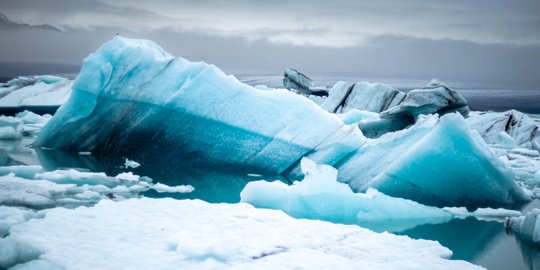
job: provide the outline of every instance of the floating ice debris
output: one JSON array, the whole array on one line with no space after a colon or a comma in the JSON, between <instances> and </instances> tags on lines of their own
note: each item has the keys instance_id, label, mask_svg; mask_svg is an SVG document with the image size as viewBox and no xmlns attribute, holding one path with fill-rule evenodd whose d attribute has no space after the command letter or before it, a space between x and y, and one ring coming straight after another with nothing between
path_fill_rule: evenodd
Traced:
<instances>
[{"instance_id":1,"label":"floating ice debris","mask_svg":"<svg viewBox=\"0 0 540 270\"><path fill-rule=\"evenodd\" d=\"M306 154L313 152L320 145L342 144L338 141L332 142L327 139L347 128L336 116L328 113L309 100L284 89L262 91L241 83L232 76L227 76L218 68L201 62L197 63L173 57L151 41L126 39L118 36L105 44L85 60L70 97L42 130L34 144L38 146L76 151L91 151L95 154L102 153L112 156L128 156L144 162L136 156L144 152L144 156L173 164L177 162L190 162L234 165L248 169L277 173L283 172ZM360 133L349 132L357 143L347 151L354 151L357 144L364 140Z\"/></svg>"},{"instance_id":2,"label":"floating ice debris","mask_svg":"<svg viewBox=\"0 0 540 270\"><path fill-rule=\"evenodd\" d=\"M0 245L14 251L4 258L2 267L7 268L18 263L45 263L67 269L126 269L126 261L140 269L239 269L383 269L482 269L464 261L448 260L452 252L435 241L415 240L405 236L398 236L387 233L378 233L356 226L341 225L318 221L293 219L280 211L255 208L246 204L211 204L198 200L152 199L145 198L125 200L120 202L103 201L92 207L81 207L74 209L55 208L46 211L44 217L12 226L9 235ZM31 250L36 252L32 256L20 256ZM24 249L17 246L32 247Z\"/></svg>"},{"instance_id":3,"label":"floating ice debris","mask_svg":"<svg viewBox=\"0 0 540 270\"><path fill-rule=\"evenodd\" d=\"M58 106L64 103L70 95L72 82L67 79L55 76L47 75L41 75L43 76L19 77L11 80L6 83L0 83L0 106L7 107L30 106Z\"/></svg>"},{"instance_id":4,"label":"floating ice debris","mask_svg":"<svg viewBox=\"0 0 540 270\"><path fill-rule=\"evenodd\" d=\"M540 209L537 208L530 211L523 216L517 217L513 217L506 220L505 225L513 229L527 239L540 245Z\"/></svg>"},{"instance_id":5,"label":"floating ice debris","mask_svg":"<svg viewBox=\"0 0 540 270\"><path fill-rule=\"evenodd\" d=\"M189 193L194 191L194 187L190 185L170 186L161 183L157 183L153 185L152 184L151 188L160 193Z\"/></svg>"},{"instance_id":6,"label":"floating ice debris","mask_svg":"<svg viewBox=\"0 0 540 270\"><path fill-rule=\"evenodd\" d=\"M118 174L115 178L122 181L139 181L140 177L141 176L135 175L131 172L125 172L123 173Z\"/></svg>"},{"instance_id":7,"label":"floating ice debris","mask_svg":"<svg viewBox=\"0 0 540 270\"><path fill-rule=\"evenodd\" d=\"M319 219L350 224L356 224L369 225L369 223L406 223L412 227L421 224L446 222L452 218L452 214L445 210L420 204L409 200L387 196L370 188L366 193L354 193L348 185L337 182L337 170L327 165L318 165L305 157L302 161L302 167L305 177L301 182L295 182L291 187L279 181L269 182L261 181L249 182L241 193L241 201L249 203L257 207L279 209L296 218L302 218Z\"/></svg>"},{"instance_id":8,"label":"floating ice debris","mask_svg":"<svg viewBox=\"0 0 540 270\"><path fill-rule=\"evenodd\" d=\"M82 155L92 155L92 152L86 151L84 152L80 152L77 154Z\"/></svg>"},{"instance_id":9,"label":"floating ice debris","mask_svg":"<svg viewBox=\"0 0 540 270\"><path fill-rule=\"evenodd\" d=\"M124 167L127 168L136 168L140 166L140 163L136 162L137 161L130 160L126 158L125 159Z\"/></svg>"},{"instance_id":10,"label":"floating ice debris","mask_svg":"<svg viewBox=\"0 0 540 270\"><path fill-rule=\"evenodd\" d=\"M498 221L502 222L506 219L504 218L513 217L521 216L521 212L516 210L512 210L501 208L496 209L492 208L479 208L473 212L469 212L465 207L445 207L444 209L452 213L456 217L463 218L470 217L474 217L481 220Z\"/></svg>"}]
</instances>

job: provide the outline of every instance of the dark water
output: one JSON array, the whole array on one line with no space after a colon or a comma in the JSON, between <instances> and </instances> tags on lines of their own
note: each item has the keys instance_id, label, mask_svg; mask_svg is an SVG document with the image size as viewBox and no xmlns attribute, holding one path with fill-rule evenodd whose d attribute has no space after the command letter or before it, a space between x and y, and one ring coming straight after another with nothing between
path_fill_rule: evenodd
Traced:
<instances>
[{"instance_id":1,"label":"dark water","mask_svg":"<svg viewBox=\"0 0 540 270\"><path fill-rule=\"evenodd\" d=\"M406 235L412 238L434 240L453 251L453 259L465 260L492 269L540 269L540 246L531 243L510 231L506 231L501 221L484 221L473 218L453 219L448 222L437 224L425 224L411 227L407 224L369 224L370 229L377 231L390 230L397 234ZM151 177L154 181L173 186L178 185L191 185L195 187L195 191L187 194L177 193L158 193L154 191L147 191L142 195L153 198L170 197L177 199L200 199L214 203L235 203L240 201L240 193L248 182L261 179L274 180L290 183L287 179L280 176L272 175L258 176L256 172L240 171L227 167L202 168L189 164L170 166L159 163L146 163L139 167L129 170L136 174ZM53 170L61 168L76 168L84 170L99 172L105 172L109 175L114 175L127 170L122 166L124 159L116 158L81 155L52 150L38 151L36 153L36 162L41 164L47 170ZM540 201L536 200L526 206L514 207L525 212L531 209L540 207Z\"/></svg>"}]
</instances>

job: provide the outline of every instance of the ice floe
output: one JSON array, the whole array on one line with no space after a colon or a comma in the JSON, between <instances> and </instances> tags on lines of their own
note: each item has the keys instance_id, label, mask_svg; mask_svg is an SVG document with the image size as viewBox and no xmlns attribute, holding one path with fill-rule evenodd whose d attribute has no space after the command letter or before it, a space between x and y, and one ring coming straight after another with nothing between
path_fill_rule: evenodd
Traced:
<instances>
[{"instance_id":1,"label":"ice floe","mask_svg":"<svg viewBox=\"0 0 540 270\"><path fill-rule=\"evenodd\" d=\"M44 211L43 217L11 226L9 237L1 239L3 252L0 266L6 268L20 263L53 266L69 269L130 269L134 266L140 269L253 269L261 268L270 269L336 269L481 269L464 261L448 260L452 252L436 242L424 240L413 240L405 236L398 236L387 233L377 233L355 226L292 218L279 211L254 208L246 204L211 204L198 200L148 199L127 199L121 202L103 201L92 207L81 207L74 209L57 208Z\"/></svg>"}]
</instances>

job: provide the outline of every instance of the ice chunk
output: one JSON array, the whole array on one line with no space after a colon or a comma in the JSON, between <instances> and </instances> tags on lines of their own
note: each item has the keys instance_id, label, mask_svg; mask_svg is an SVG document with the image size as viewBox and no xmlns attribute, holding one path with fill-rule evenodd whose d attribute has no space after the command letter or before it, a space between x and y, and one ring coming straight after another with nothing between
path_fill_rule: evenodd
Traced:
<instances>
[{"instance_id":1,"label":"ice chunk","mask_svg":"<svg viewBox=\"0 0 540 270\"><path fill-rule=\"evenodd\" d=\"M501 144L500 132L504 132L514 139L516 145L520 145L529 142L533 142L538 138L540 138L540 125L533 119L525 114L515 110L510 110L502 113L492 112L478 113L466 120L467 123L472 129L477 131L484 139L488 144ZM503 142L501 143L504 145L507 143ZM531 144L532 148L535 144ZM540 150L538 147L536 150Z\"/></svg>"},{"instance_id":2,"label":"ice chunk","mask_svg":"<svg viewBox=\"0 0 540 270\"><path fill-rule=\"evenodd\" d=\"M161 183L157 183L153 185L152 184L152 189L153 189L160 193L189 193L193 191L194 187L190 185L170 186Z\"/></svg>"},{"instance_id":3,"label":"ice chunk","mask_svg":"<svg viewBox=\"0 0 540 270\"><path fill-rule=\"evenodd\" d=\"M361 121L372 120L378 120L379 118L379 114L377 113L372 112L363 110L353 109L345 113L337 115L344 123L348 125L357 123Z\"/></svg>"},{"instance_id":4,"label":"ice chunk","mask_svg":"<svg viewBox=\"0 0 540 270\"><path fill-rule=\"evenodd\" d=\"M341 269L481 269L464 261L444 259L451 257L451 251L434 241L413 240L408 237L383 233L379 234L357 226L334 224L326 222L294 219L279 211L255 208L246 204L211 204L198 200L153 199L143 198L116 202L104 201L93 207L81 207L74 209L57 208L48 210L43 218L13 226L8 239L16 239L33 245L44 252L40 257L55 265L69 269L122 269L135 267L141 269L325 269L337 267Z\"/></svg>"},{"instance_id":5,"label":"ice chunk","mask_svg":"<svg viewBox=\"0 0 540 270\"><path fill-rule=\"evenodd\" d=\"M19 206L40 209L58 206L73 207L81 205L92 205L105 198L120 200L126 198L138 197L140 193L148 190L154 187L149 177L141 177L130 172L120 174L116 177L112 177L108 176L103 173L81 172L71 169L69 170L58 170L50 172L34 173L32 179L26 179L17 177L12 173L0 177L0 204L11 206ZM189 192L190 187L168 187L169 190L173 190L176 192ZM166 188L164 185L158 185L155 189L162 190ZM26 176L32 176L30 173Z\"/></svg>"},{"instance_id":6,"label":"ice chunk","mask_svg":"<svg viewBox=\"0 0 540 270\"><path fill-rule=\"evenodd\" d=\"M347 160L337 166L340 172L338 180L349 184L355 191L362 192L371 187L391 196L406 198L429 205L448 206L491 206L495 204L508 204L530 200L529 196L515 183L512 172L490 149L478 134L469 129L461 115L453 113L445 115L439 119L435 116L421 117L415 125L406 130L386 134L375 140L368 141L354 154Z\"/></svg>"},{"instance_id":7,"label":"ice chunk","mask_svg":"<svg viewBox=\"0 0 540 270\"><path fill-rule=\"evenodd\" d=\"M130 160L126 158L125 160L124 167L127 168L136 168L140 166L140 163L136 162L137 161Z\"/></svg>"},{"instance_id":8,"label":"ice chunk","mask_svg":"<svg viewBox=\"0 0 540 270\"><path fill-rule=\"evenodd\" d=\"M72 82L67 79L55 76L47 75L41 75L43 76L20 77L10 80L9 82L0 84L0 106L8 107L29 106L58 106L64 103L70 95Z\"/></svg>"},{"instance_id":9,"label":"ice chunk","mask_svg":"<svg viewBox=\"0 0 540 270\"><path fill-rule=\"evenodd\" d=\"M444 209L452 213L454 216L462 218L470 217L474 217L480 220L493 221L499 221L501 222L505 220L505 218L512 217L520 216L521 212L516 210L512 210L501 208L496 209L490 208L479 208L472 212L468 211L465 207L445 207Z\"/></svg>"},{"instance_id":10,"label":"ice chunk","mask_svg":"<svg viewBox=\"0 0 540 270\"><path fill-rule=\"evenodd\" d=\"M113 156L128 156L144 163L139 157L143 152L145 158L157 158L161 161L170 163L190 161L200 163L234 165L255 171L282 172L323 142L345 126L336 116L328 113L309 100L283 89L263 91L241 83L232 76L226 76L221 70L205 63L195 63L179 58L174 58L151 41L126 39L118 36L106 43L96 52L85 59L82 69L73 87L72 95L43 129L34 145L47 147L107 154ZM355 137L359 133L350 133ZM355 139L361 141L363 136Z\"/></svg>"},{"instance_id":11,"label":"ice chunk","mask_svg":"<svg viewBox=\"0 0 540 270\"><path fill-rule=\"evenodd\" d=\"M467 116L469 112L466 99L458 92L437 81L432 80L425 88L417 89L408 92L402 102L398 105L380 113L381 118L391 119L400 118L407 118L411 117L416 119L421 114L437 114L442 115L451 112L458 112L465 116Z\"/></svg>"},{"instance_id":12,"label":"ice chunk","mask_svg":"<svg viewBox=\"0 0 540 270\"><path fill-rule=\"evenodd\" d=\"M506 221L505 225L515 230L527 239L533 242L540 244L540 209L537 208L530 211L524 216L510 218Z\"/></svg>"},{"instance_id":13,"label":"ice chunk","mask_svg":"<svg viewBox=\"0 0 540 270\"><path fill-rule=\"evenodd\" d=\"M8 174L12 173L17 176L20 177L28 179L32 179L38 173L43 172L43 168L40 166L38 166L14 165L16 166L1 166L0 169L0 176L8 175Z\"/></svg>"},{"instance_id":14,"label":"ice chunk","mask_svg":"<svg viewBox=\"0 0 540 270\"><path fill-rule=\"evenodd\" d=\"M330 91L328 99L320 106L330 112L341 113L345 113L353 109L365 110L378 113L387 109L395 106L401 102L405 96L404 93L389 86L384 84L376 83L360 82L350 85L344 82L337 82Z\"/></svg>"},{"instance_id":15,"label":"ice chunk","mask_svg":"<svg viewBox=\"0 0 540 270\"><path fill-rule=\"evenodd\" d=\"M312 96L321 97L328 96L328 89L325 87L315 87L312 79L294 69L287 68L284 70L284 74L283 83L284 87L290 90L294 90L301 94Z\"/></svg>"},{"instance_id":16,"label":"ice chunk","mask_svg":"<svg viewBox=\"0 0 540 270\"><path fill-rule=\"evenodd\" d=\"M317 165L311 160L304 158L302 162L302 167L305 177L301 182L295 182L291 187L279 181L269 182L263 181L249 182L241 193L241 200L257 207L279 209L296 218L302 218L319 219L350 224L360 224L368 227L375 223L404 223L412 227L419 224L447 222L453 216L446 210L422 205L412 201L388 196L371 189L361 194L353 192L348 185L336 181L337 170L327 165ZM403 230L407 228L402 226L398 230Z\"/></svg>"}]
</instances>

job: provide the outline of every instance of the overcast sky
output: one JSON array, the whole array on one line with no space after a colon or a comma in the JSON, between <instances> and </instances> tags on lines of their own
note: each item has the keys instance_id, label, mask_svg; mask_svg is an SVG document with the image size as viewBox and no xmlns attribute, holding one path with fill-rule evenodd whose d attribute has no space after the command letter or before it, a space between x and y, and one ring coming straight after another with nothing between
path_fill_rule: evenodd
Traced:
<instances>
[{"instance_id":1,"label":"overcast sky","mask_svg":"<svg viewBox=\"0 0 540 270\"><path fill-rule=\"evenodd\" d=\"M131 37L150 38L174 55L215 64L229 73L279 74L284 67L293 67L312 75L323 76L352 76L360 78L395 78L428 79L435 77L450 81L460 81L526 88L536 88L540 81L540 1L493 0L485 1L408 1L404 0L376 1L339 0L329 1L256 1L252 0L228 1L224 0L152 1L121 0L105 1L49 0L1 0L0 11L15 23L35 25L46 24L59 28L62 32L33 27L0 28L0 62L76 64L116 33Z\"/></svg>"}]
</instances>

